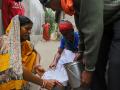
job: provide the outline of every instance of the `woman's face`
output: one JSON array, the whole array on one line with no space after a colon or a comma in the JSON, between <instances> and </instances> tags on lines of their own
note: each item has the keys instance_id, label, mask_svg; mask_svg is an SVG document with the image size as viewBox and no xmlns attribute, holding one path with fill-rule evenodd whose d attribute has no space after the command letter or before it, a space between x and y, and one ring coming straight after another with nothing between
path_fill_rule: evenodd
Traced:
<instances>
[{"instance_id":1,"label":"woman's face","mask_svg":"<svg viewBox=\"0 0 120 90\"><path fill-rule=\"evenodd\" d=\"M22 41L29 40L30 38L30 37L32 26L31 22L30 24L24 25L26 26L21 26L20 31L21 42Z\"/></svg>"}]
</instances>

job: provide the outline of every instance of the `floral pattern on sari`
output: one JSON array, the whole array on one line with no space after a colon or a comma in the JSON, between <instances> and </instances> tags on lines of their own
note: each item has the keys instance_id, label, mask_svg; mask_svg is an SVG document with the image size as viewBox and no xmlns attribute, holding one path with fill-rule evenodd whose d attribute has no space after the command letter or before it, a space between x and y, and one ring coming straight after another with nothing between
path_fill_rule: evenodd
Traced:
<instances>
[{"instance_id":1,"label":"floral pattern on sari","mask_svg":"<svg viewBox=\"0 0 120 90\"><path fill-rule=\"evenodd\" d=\"M3 53L3 55L6 54L2 52L8 52L8 53L10 57L8 58L7 58L9 62L9 68L7 67L5 71L3 68L4 71L1 70L0 73L0 84L3 83L7 82L11 80L18 80L23 79L22 75L23 73L22 66L21 51L20 35L20 26L19 17L18 15L14 17L11 21L11 22L6 31L7 31L6 36L7 34L6 42L3 42L5 40L0 39L0 43L1 42L3 43L1 44L0 44L1 48L0 46L1 58ZM4 62L4 61L2 58L3 62ZM3 48L5 49L2 49Z\"/></svg>"}]
</instances>

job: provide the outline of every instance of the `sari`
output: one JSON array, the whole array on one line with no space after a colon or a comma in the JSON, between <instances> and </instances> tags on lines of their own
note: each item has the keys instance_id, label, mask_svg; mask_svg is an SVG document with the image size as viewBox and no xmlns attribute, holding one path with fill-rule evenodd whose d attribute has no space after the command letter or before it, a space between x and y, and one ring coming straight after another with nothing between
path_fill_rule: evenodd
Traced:
<instances>
[{"instance_id":1,"label":"sari","mask_svg":"<svg viewBox=\"0 0 120 90\"><path fill-rule=\"evenodd\" d=\"M32 72L34 64L36 61L36 54L33 50L33 49L29 41L25 41L21 43L20 38L20 26L19 17L18 15L14 17L13 18L6 31L6 35L2 36L6 39L1 38L0 42L2 42L0 49L0 65L3 65L1 66L0 67L0 90L7 90L16 89L14 90L22 89L23 87L26 83L23 79L23 73L22 66L24 65L28 70ZM6 77L4 78L3 76L7 76L7 79ZM1 59L2 57L2 61Z\"/></svg>"}]
</instances>

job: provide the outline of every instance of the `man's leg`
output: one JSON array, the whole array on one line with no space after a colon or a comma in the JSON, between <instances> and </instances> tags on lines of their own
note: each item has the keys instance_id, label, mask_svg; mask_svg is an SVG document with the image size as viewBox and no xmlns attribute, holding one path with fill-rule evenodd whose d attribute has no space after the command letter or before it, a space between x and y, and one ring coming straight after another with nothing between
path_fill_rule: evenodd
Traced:
<instances>
[{"instance_id":1,"label":"man's leg","mask_svg":"<svg viewBox=\"0 0 120 90\"><path fill-rule=\"evenodd\" d=\"M109 56L109 63L108 78L108 90L120 90L120 19L119 21L115 23L114 28L113 37L111 46Z\"/></svg>"},{"instance_id":2,"label":"man's leg","mask_svg":"<svg viewBox=\"0 0 120 90\"><path fill-rule=\"evenodd\" d=\"M112 34L112 27L113 29L112 25L108 25L110 26L106 26L106 28L104 28L104 31L103 36L101 42L100 48L98 56L98 60L96 65L96 69L93 75L93 78L91 86L91 90L107 90L106 81L105 77L106 69L107 62L108 58L108 54L111 42Z\"/></svg>"}]
</instances>

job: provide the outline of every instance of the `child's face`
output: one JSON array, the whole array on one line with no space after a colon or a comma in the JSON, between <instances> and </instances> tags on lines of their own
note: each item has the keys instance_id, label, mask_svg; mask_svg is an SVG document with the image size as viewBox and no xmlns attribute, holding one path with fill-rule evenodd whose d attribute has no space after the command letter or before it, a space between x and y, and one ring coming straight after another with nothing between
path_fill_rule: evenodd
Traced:
<instances>
[{"instance_id":1,"label":"child's face","mask_svg":"<svg viewBox=\"0 0 120 90\"><path fill-rule=\"evenodd\" d=\"M67 40L72 41L74 37L74 31L70 30L72 31L63 31L61 32L62 34Z\"/></svg>"}]
</instances>

